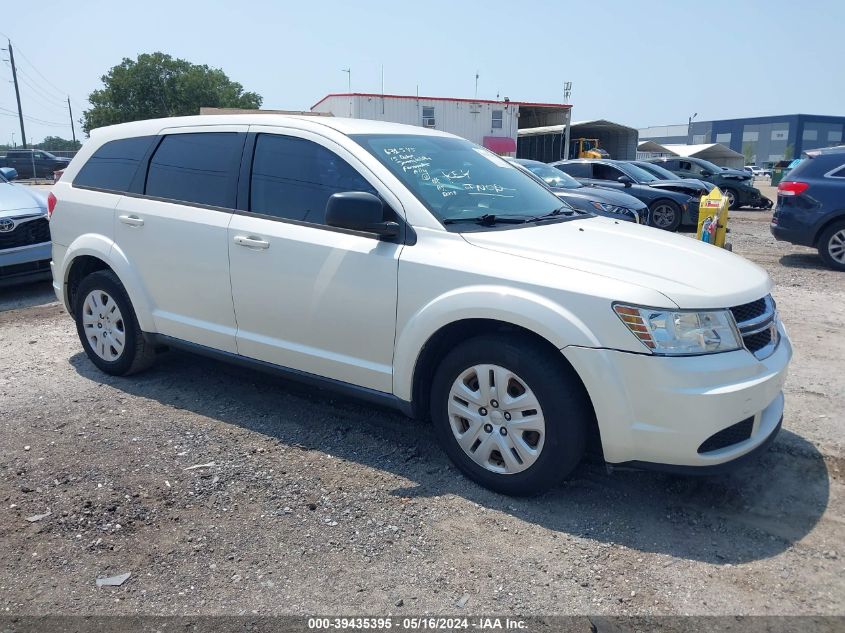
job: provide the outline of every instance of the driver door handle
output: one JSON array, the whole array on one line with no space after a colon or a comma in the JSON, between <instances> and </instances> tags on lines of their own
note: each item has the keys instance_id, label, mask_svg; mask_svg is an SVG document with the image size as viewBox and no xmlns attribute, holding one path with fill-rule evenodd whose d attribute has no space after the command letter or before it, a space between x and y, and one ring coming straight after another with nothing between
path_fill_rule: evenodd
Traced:
<instances>
[{"instance_id":1,"label":"driver door handle","mask_svg":"<svg viewBox=\"0 0 845 633\"><path fill-rule=\"evenodd\" d=\"M236 235L234 238L234 242L238 245L253 249L263 250L268 249L270 245L268 241L263 240L257 237L253 236Z\"/></svg>"}]
</instances>

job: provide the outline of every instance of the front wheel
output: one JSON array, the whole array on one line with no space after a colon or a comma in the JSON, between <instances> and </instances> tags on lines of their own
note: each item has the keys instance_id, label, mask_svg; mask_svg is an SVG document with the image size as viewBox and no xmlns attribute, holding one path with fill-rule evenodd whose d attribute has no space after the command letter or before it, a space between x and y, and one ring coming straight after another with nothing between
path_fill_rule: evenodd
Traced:
<instances>
[{"instance_id":1,"label":"front wheel","mask_svg":"<svg viewBox=\"0 0 845 633\"><path fill-rule=\"evenodd\" d=\"M150 366L155 358L155 347L144 338L136 319L134 311L125 289L113 271L102 270L92 273L83 279L78 288L74 315L80 340L87 355L100 370L113 375L126 375L138 372Z\"/></svg>"},{"instance_id":2,"label":"front wheel","mask_svg":"<svg viewBox=\"0 0 845 633\"><path fill-rule=\"evenodd\" d=\"M527 338L489 335L469 340L456 347L442 361L434 378L431 394L431 409L435 432L446 453L464 474L481 485L501 493L520 496L540 493L563 480L579 464L585 449L586 428L593 416L585 391L573 370L565 365L563 359Z\"/></svg>"},{"instance_id":3,"label":"front wheel","mask_svg":"<svg viewBox=\"0 0 845 633\"><path fill-rule=\"evenodd\" d=\"M680 225L682 220L680 207L674 202L670 200L656 200L649 208L649 224L654 227L672 232L676 231Z\"/></svg>"},{"instance_id":4,"label":"front wheel","mask_svg":"<svg viewBox=\"0 0 845 633\"><path fill-rule=\"evenodd\" d=\"M722 190L723 196L727 199L728 203L728 208L732 210L739 208L738 201L738 195L736 191L730 188L726 188Z\"/></svg>"},{"instance_id":5,"label":"front wheel","mask_svg":"<svg viewBox=\"0 0 845 633\"><path fill-rule=\"evenodd\" d=\"M825 229L819 238L818 245L818 251L825 264L834 270L845 271L845 222L838 222Z\"/></svg>"}]
</instances>

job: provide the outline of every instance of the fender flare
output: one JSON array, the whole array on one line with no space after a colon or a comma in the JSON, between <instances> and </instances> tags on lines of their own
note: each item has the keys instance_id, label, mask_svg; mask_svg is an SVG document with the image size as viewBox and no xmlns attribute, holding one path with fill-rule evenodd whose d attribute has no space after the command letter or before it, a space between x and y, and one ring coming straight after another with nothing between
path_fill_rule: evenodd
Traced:
<instances>
[{"instance_id":1,"label":"fender flare","mask_svg":"<svg viewBox=\"0 0 845 633\"><path fill-rule=\"evenodd\" d=\"M129 295L139 326L143 332L155 332L155 326L152 311L152 301L140 280L135 269L131 264L123 251L111 240L101 235L88 233L79 236L68 246L63 261L61 275L65 305L69 309L69 300L67 286L68 276L75 260L82 256L90 256L99 259L108 265L117 276Z\"/></svg>"},{"instance_id":2,"label":"fender flare","mask_svg":"<svg viewBox=\"0 0 845 633\"><path fill-rule=\"evenodd\" d=\"M599 346L599 341L588 326L565 307L535 293L504 286L480 285L452 290L429 301L407 320L397 338L395 347L393 389L395 396L409 403L412 399L414 375L421 352L429 340L441 329L449 324L468 319L482 319L499 321L521 327L543 337L560 350L568 345Z\"/></svg>"}]
</instances>

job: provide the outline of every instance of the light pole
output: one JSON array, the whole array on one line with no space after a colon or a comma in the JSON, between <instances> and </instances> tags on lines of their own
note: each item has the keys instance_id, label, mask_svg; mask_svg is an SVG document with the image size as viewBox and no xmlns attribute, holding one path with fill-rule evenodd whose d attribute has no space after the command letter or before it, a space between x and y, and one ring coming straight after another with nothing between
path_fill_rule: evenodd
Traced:
<instances>
[{"instance_id":1,"label":"light pole","mask_svg":"<svg viewBox=\"0 0 845 633\"><path fill-rule=\"evenodd\" d=\"M342 68L342 72L347 73L348 77L348 82L349 104L349 117L352 118L352 104L351 81L351 67L343 69Z\"/></svg>"},{"instance_id":2,"label":"light pole","mask_svg":"<svg viewBox=\"0 0 845 633\"><path fill-rule=\"evenodd\" d=\"M688 118L688 136L691 141L692 133L691 126L692 120L698 116L697 112L693 114Z\"/></svg>"}]
</instances>

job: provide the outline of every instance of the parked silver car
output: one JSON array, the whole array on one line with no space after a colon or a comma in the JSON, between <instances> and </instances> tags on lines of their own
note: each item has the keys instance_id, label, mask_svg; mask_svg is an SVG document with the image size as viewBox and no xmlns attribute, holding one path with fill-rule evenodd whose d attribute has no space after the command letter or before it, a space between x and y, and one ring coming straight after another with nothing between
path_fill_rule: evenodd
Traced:
<instances>
[{"instance_id":1,"label":"parked silver car","mask_svg":"<svg viewBox=\"0 0 845 633\"><path fill-rule=\"evenodd\" d=\"M0 168L0 286L8 285L50 278L51 242L48 221L48 208L47 197L40 191L28 186L11 183L18 175L14 168Z\"/></svg>"}]
</instances>

